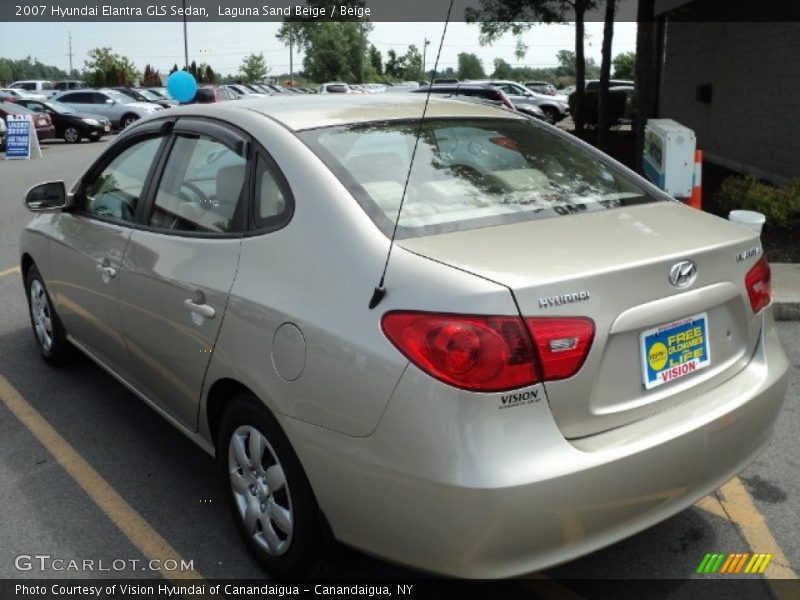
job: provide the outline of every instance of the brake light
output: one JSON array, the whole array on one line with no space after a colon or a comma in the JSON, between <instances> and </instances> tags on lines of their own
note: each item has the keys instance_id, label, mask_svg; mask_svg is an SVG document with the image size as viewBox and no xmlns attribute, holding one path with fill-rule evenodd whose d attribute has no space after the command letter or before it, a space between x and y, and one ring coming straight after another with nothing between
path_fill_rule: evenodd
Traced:
<instances>
[{"instance_id":1,"label":"brake light","mask_svg":"<svg viewBox=\"0 0 800 600\"><path fill-rule=\"evenodd\" d=\"M553 318L527 318L526 323L537 350L539 360L541 364L541 372L544 380L557 380L569 378L579 371L586 358L593 340L595 328L592 320L588 318Z\"/></svg>"},{"instance_id":2,"label":"brake light","mask_svg":"<svg viewBox=\"0 0 800 600\"><path fill-rule=\"evenodd\" d=\"M766 258L762 257L748 272L745 277L745 284L748 294L753 312L757 313L770 304L771 298L771 270Z\"/></svg>"},{"instance_id":3,"label":"brake light","mask_svg":"<svg viewBox=\"0 0 800 600\"><path fill-rule=\"evenodd\" d=\"M494 144L509 150L515 151L519 151L519 146L517 142L513 139L506 136L495 136L490 138L489 137L489 141Z\"/></svg>"},{"instance_id":4,"label":"brake light","mask_svg":"<svg viewBox=\"0 0 800 600\"><path fill-rule=\"evenodd\" d=\"M523 387L541 381L541 373L547 379L563 379L577 372L589 351L594 331L594 323L589 319L528 319L527 324L517 317L501 316L480 316L411 312L391 312L383 316L382 328L388 339L415 365L433 377L459 388L482 392L497 392ZM534 335L535 350L531 343L530 335Z\"/></svg>"}]
</instances>

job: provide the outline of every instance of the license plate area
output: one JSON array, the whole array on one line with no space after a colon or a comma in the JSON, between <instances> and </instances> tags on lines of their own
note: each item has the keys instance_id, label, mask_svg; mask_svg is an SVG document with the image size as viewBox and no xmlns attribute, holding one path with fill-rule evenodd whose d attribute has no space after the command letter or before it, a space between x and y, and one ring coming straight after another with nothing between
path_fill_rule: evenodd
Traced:
<instances>
[{"instance_id":1,"label":"license plate area","mask_svg":"<svg viewBox=\"0 0 800 600\"><path fill-rule=\"evenodd\" d=\"M642 362L643 382L646 389L651 389L679 379L708 366L710 362L710 348L708 338L708 317L706 312L661 325L640 334L640 349Z\"/></svg>"}]
</instances>

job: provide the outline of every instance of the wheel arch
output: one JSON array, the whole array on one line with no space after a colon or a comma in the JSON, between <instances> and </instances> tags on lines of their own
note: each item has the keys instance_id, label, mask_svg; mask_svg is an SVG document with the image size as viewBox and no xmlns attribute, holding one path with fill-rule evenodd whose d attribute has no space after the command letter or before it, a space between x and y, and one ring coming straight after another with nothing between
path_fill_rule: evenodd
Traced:
<instances>
[{"instance_id":1,"label":"wheel arch","mask_svg":"<svg viewBox=\"0 0 800 600\"><path fill-rule=\"evenodd\" d=\"M242 383L232 378L221 378L214 382L210 387L206 396L206 401L205 414L210 435L216 453L219 429L225 409L233 398L239 394L246 393L258 398L258 395L251 389ZM262 402L263 408L271 413L270 409Z\"/></svg>"},{"instance_id":2,"label":"wheel arch","mask_svg":"<svg viewBox=\"0 0 800 600\"><path fill-rule=\"evenodd\" d=\"M35 263L32 257L28 252L24 252L21 257L20 264L20 270L23 282L27 280L27 275L30 269Z\"/></svg>"}]
</instances>

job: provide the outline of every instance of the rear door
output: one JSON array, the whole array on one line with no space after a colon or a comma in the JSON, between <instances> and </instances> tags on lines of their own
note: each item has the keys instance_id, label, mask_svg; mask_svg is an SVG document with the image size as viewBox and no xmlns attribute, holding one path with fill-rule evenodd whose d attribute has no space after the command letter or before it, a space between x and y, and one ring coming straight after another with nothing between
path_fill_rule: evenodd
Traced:
<instances>
[{"instance_id":1,"label":"rear door","mask_svg":"<svg viewBox=\"0 0 800 600\"><path fill-rule=\"evenodd\" d=\"M205 120L180 119L177 123L151 199L140 216L142 226L132 234L124 256L125 270L120 282L120 296L123 308L122 323L128 351L128 363L135 386L189 428L195 428L201 388L226 307L228 296L237 271L241 242L246 223L249 193L247 153L250 145L243 135L223 125Z\"/></svg>"}]
</instances>

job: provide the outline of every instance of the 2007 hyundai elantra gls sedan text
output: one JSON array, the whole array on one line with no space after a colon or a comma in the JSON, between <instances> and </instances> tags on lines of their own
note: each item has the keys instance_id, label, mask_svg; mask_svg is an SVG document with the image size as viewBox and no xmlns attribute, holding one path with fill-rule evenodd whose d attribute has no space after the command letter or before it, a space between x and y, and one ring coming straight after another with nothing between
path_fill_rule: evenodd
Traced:
<instances>
[{"instance_id":1,"label":"2007 hyundai elantra gls sedan text","mask_svg":"<svg viewBox=\"0 0 800 600\"><path fill-rule=\"evenodd\" d=\"M741 471L767 444L786 391L788 366L772 320L769 267L754 232L676 202L625 168L554 128L498 108L432 97L421 125L424 95L344 96L257 99L213 106L193 105L144 119L124 131L67 192L62 182L45 183L30 190L25 204L38 213L21 236L21 264L36 339L47 362L60 364L77 347L204 449L216 455L238 529L249 547L273 576L302 576L312 571L328 536L391 561L446 575L483 578L516 576L561 563L623 539L685 509ZM403 196L393 250L390 243Z\"/></svg>"}]
</instances>

